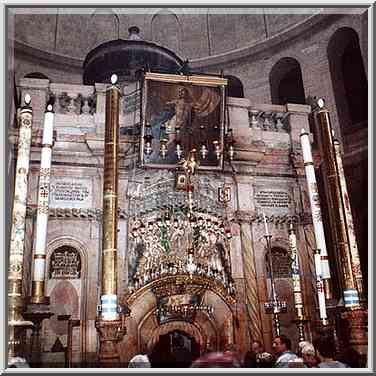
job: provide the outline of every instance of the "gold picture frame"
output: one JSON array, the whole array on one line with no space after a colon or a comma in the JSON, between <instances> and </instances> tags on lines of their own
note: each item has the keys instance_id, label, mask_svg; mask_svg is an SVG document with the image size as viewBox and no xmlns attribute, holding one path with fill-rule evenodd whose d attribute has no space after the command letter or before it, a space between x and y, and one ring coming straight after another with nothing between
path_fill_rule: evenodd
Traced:
<instances>
[{"instance_id":1,"label":"gold picture frame","mask_svg":"<svg viewBox=\"0 0 376 376\"><path fill-rule=\"evenodd\" d=\"M193 76L152 73L148 73L144 75L142 109L143 119L142 123L140 155L141 165L145 167L156 168L177 168L189 154L191 150L195 149L199 164L197 168L205 170L221 170L223 166L225 91L227 80L221 77L192 75Z\"/></svg>"}]
</instances>

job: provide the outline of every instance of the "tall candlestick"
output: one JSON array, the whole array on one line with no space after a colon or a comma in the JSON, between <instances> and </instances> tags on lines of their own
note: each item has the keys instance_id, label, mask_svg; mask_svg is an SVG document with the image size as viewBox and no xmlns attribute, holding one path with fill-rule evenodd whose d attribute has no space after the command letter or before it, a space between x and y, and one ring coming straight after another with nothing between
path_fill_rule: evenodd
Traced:
<instances>
[{"instance_id":1,"label":"tall candlestick","mask_svg":"<svg viewBox=\"0 0 376 376\"><path fill-rule=\"evenodd\" d=\"M346 225L351 257L352 267L353 272L355 279L360 300L365 300L364 293L363 278L361 268L359 254L355 234L353 219L352 215L351 208L343 166L342 159L339 142L336 140L333 141L336 156L337 168L339 177L339 181L341 189L342 202L344 210L344 216L346 221Z\"/></svg>"},{"instance_id":2,"label":"tall candlestick","mask_svg":"<svg viewBox=\"0 0 376 376\"><path fill-rule=\"evenodd\" d=\"M300 136L307 182L308 192L310 203L312 217L316 244L316 248L320 250L321 264L321 275L324 285L324 291L327 298L331 298L330 286L329 282L331 278L326 244L321 212L320 197L319 197L311 149L311 146L308 133L303 128Z\"/></svg>"},{"instance_id":3,"label":"tall candlestick","mask_svg":"<svg viewBox=\"0 0 376 376\"><path fill-rule=\"evenodd\" d=\"M304 313L303 294L302 294L300 273L299 258L297 248L296 236L294 232L292 223L290 224L289 239L289 245L291 254L292 262L291 267L292 273L293 291L295 311L297 319L296 321L299 331L299 341L304 341L304 335L303 324L305 320Z\"/></svg>"},{"instance_id":4,"label":"tall candlestick","mask_svg":"<svg viewBox=\"0 0 376 376\"><path fill-rule=\"evenodd\" d=\"M25 95L25 106L20 109L19 116L19 128L16 170L12 216L12 220L9 261L8 278L8 328L9 326L8 355L9 361L13 358L19 355L20 335L19 331L26 327L33 326L32 322L23 320L22 313L24 309L23 284L24 241L25 237L25 225L28 185L28 177L32 131L33 112L30 106L31 98L29 94Z\"/></svg>"},{"instance_id":5,"label":"tall candlestick","mask_svg":"<svg viewBox=\"0 0 376 376\"><path fill-rule=\"evenodd\" d=\"M45 114L41 156L41 160L39 181L38 200L36 227L36 237L34 253L34 265L32 287L31 303L48 303L49 299L45 295L45 280L46 258L46 247L49 209L50 175L52 152L54 115L51 103L47 106L47 110Z\"/></svg>"},{"instance_id":6,"label":"tall candlestick","mask_svg":"<svg viewBox=\"0 0 376 376\"><path fill-rule=\"evenodd\" d=\"M120 89L115 85L118 77L114 74L111 78L112 85L108 89L106 93L105 140L103 184L103 217L102 256L102 271L100 305L100 310L95 324L100 336L99 361L102 363L114 363L120 361L120 356L117 350L116 344L121 340L125 333L125 328L124 315L119 315L119 310L117 290L117 250L118 196L118 166L119 160L118 156L119 142L119 113Z\"/></svg>"},{"instance_id":7,"label":"tall candlestick","mask_svg":"<svg viewBox=\"0 0 376 376\"><path fill-rule=\"evenodd\" d=\"M353 266L351 258L350 246L348 240L348 231L346 223L346 218L343 205L341 189L335 151L333 143L333 137L329 114L328 110L324 106L324 102L321 98L318 102L319 108L317 116L320 134L319 134L322 146L322 155L325 172L326 185L330 209L330 213L331 228L336 249L335 252L339 257L338 264L340 267L341 285L342 283L344 303L345 307L350 309L359 308L359 297L353 271Z\"/></svg>"}]
</instances>

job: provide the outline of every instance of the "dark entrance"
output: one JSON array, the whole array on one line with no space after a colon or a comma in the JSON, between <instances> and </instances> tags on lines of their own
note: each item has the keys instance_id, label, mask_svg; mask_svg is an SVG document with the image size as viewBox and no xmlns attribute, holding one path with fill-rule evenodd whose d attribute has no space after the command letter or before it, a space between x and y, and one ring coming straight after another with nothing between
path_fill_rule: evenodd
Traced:
<instances>
[{"instance_id":1,"label":"dark entrance","mask_svg":"<svg viewBox=\"0 0 376 376\"><path fill-rule=\"evenodd\" d=\"M150 355L150 360L153 367L162 367L166 368L177 367L189 367L194 360L200 356L200 346L194 338L183 332L178 330L175 330L159 337L159 340Z\"/></svg>"}]
</instances>

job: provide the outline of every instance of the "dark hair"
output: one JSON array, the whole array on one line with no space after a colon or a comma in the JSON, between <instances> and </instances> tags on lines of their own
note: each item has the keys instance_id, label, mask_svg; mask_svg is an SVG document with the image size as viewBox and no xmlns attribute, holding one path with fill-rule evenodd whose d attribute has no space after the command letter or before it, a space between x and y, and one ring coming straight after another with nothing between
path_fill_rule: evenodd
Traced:
<instances>
[{"instance_id":1,"label":"dark hair","mask_svg":"<svg viewBox=\"0 0 376 376\"><path fill-rule=\"evenodd\" d=\"M332 336L323 336L316 338L313 342L313 344L315 348L320 354L321 355L326 358L334 358L335 354L335 342Z\"/></svg>"},{"instance_id":2,"label":"dark hair","mask_svg":"<svg viewBox=\"0 0 376 376\"><path fill-rule=\"evenodd\" d=\"M287 349L290 350L291 350L291 341L287 336L282 334L282 335L275 337L280 339L281 343L285 344Z\"/></svg>"},{"instance_id":3,"label":"dark hair","mask_svg":"<svg viewBox=\"0 0 376 376\"><path fill-rule=\"evenodd\" d=\"M256 367L259 368L272 368L274 365L275 360L272 354L265 352L256 355Z\"/></svg>"}]
</instances>

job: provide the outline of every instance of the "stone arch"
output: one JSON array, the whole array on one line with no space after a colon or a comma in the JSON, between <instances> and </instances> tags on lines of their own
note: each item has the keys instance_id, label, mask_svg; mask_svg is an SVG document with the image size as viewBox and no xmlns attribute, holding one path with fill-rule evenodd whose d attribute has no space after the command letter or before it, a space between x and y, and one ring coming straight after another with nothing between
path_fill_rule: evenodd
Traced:
<instances>
[{"instance_id":1,"label":"stone arch","mask_svg":"<svg viewBox=\"0 0 376 376\"><path fill-rule=\"evenodd\" d=\"M188 334L194 338L199 344L201 349L205 348L206 342L206 337L204 333L200 329L198 326L188 322L182 321L172 321L161 325L155 329L152 335L147 344L147 350L151 351L158 341L159 337L175 330L179 330L184 332Z\"/></svg>"},{"instance_id":2,"label":"stone arch","mask_svg":"<svg viewBox=\"0 0 376 376\"><path fill-rule=\"evenodd\" d=\"M81 278L86 280L88 270L87 259L88 252L86 247L78 240L72 237L66 236L61 236L49 242L47 246L47 255L46 264L47 266L45 276L45 280L50 273L49 267L50 267L51 256L54 251L61 247L65 246L69 246L75 249L80 253L81 261Z\"/></svg>"},{"instance_id":3,"label":"stone arch","mask_svg":"<svg viewBox=\"0 0 376 376\"><path fill-rule=\"evenodd\" d=\"M363 277L367 282L368 276L367 254L368 250L368 212L362 208L368 207L368 175L367 168L368 160L367 151L361 151L357 140L367 137L368 119L368 83L362 53L359 42L359 35L355 30L349 27L341 27L334 32L329 41L327 48L327 54L340 131L344 153L352 156L344 160L344 170L348 186L348 191L354 223L354 227L359 249L361 266ZM324 202L323 209L324 216L328 217L330 208ZM334 254L334 249L329 245L329 254Z\"/></svg>"},{"instance_id":4,"label":"stone arch","mask_svg":"<svg viewBox=\"0 0 376 376\"><path fill-rule=\"evenodd\" d=\"M244 98L244 90L243 85L241 81L238 77L230 75L225 75L224 78L228 79L228 84L226 88L227 96L240 98Z\"/></svg>"},{"instance_id":5,"label":"stone arch","mask_svg":"<svg viewBox=\"0 0 376 376\"><path fill-rule=\"evenodd\" d=\"M274 257L275 253L284 253L286 257L286 259L289 258L290 254L289 244L287 239L281 238L276 238L271 240L271 244L272 262L274 261ZM269 278L269 259L268 250L265 245L264 252L265 267L266 273L266 278ZM275 265L275 263L273 263L273 272L277 269L279 265Z\"/></svg>"},{"instance_id":6,"label":"stone arch","mask_svg":"<svg viewBox=\"0 0 376 376\"><path fill-rule=\"evenodd\" d=\"M178 54L181 52L182 28L181 24L177 15L173 12L167 9L163 9L156 12L151 19L150 25L151 35L151 39L158 44L162 45Z\"/></svg>"},{"instance_id":7,"label":"stone arch","mask_svg":"<svg viewBox=\"0 0 376 376\"><path fill-rule=\"evenodd\" d=\"M347 27L342 27L335 31L331 37L327 47L327 53L332 83L342 136L348 136L354 133L361 127L367 126L368 110L368 85L360 47L358 34L354 29Z\"/></svg>"},{"instance_id":8,"label":"stone arch","mask_svg":"<svg viewBox=\"0 0 376 376\"><path fill-rule=\"evenodd\" d=\"M295 326L291 326L291 321L295 319L293 285L291 274L291 261L288 240L284 238L277 238L271 242L271 249L273 264L273 273L274 285L277 297L278 300L287 302L287 312L280 315L281 332L285 334L292 339L296 338L296 330ZM265 266L266 272L265 276L267 289L266 290L267 301L271 299L271 276L269 272L270 269L268 261L268 253L266 248L265 250ZM275 257L275 253L283 253L283 257L276 262L277 258Z\"/></svg>"},{"instance_id":9,"label":"stone arch","mask_svg":"<svg viewBox=\"0 0 376 376\"><path fill-rule=\"evenodd\" d=\"M271 92L272 104L283 105L287 103L305 104L306 101L301 69L299 62L295 58L289 57L284 57L279 60L272 68L269 75L269 79Z\"/></svg>"},{"instance_id":10,"label":"stone arch","mask_svg":"<svg viewBox=\"0 0 376 376\"><path fill-rule=\"evenodd\" d=\"M80 331L80 350L81 354L86 354L87 332L87 308L88 304L87 299L88 263L88 251L85 245L81 241L69 236L60 236L50 241L47 246L46 268L45 275L46 287L48 287L51 257L54 251L64 246L68 246L75 249L79 252L81 260L81 270L80 279L75 280L74 284L81 283L80 298L81 303L80 305L79 316L81 320Z\"/></svg>"}]
</instances>

